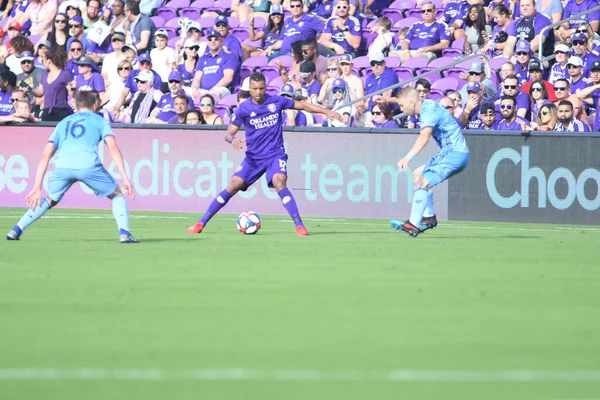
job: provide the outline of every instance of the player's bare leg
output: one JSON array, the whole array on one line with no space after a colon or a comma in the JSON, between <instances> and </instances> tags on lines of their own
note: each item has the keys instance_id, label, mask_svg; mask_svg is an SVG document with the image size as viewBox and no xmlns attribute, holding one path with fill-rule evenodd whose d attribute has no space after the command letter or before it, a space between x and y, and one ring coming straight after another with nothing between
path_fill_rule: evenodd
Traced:
<instances>
[{"instance_id":1,"label":"player's bare leg","mask_svg":"<svg viewBox=\"0 0 600 400\"><path fill-rule=\"evenodd\" d=\"M291 192L287 187L287 176L281 173L273 174L272 183L278 194L282 202L282 204L294 221L296 228L296 232L298 236L308 236L308 232L301 219L295 199Z\"/></svg>"},{"instance_id":2,"label":"player's bare leg","mask_svg":"<svg viewBox=\"0 0 600 400\"><path fill-rule=\"evenodd\" d=\"M188 233L193 234L200 234L208 222L214 215L220 211L235 194L246 187L246 182L241 178L237 176L233 176L225 189L221 191L217 197L213 200L204 214L201 220L188 229Z\"/></svg>"},{"instance_id":3,"label":"player's bare leg","mask_svg":"<svg viewBox=\"0 0 600 400\"><path fill-rule=\"evenodd\" d=\"M120 187L116 187L115 192L106 197L112 201L112 207L113 215L117 223L119 230L119 243L140 243L130 232L129 227L129 217L127 204Z\"/></svg>"}]
</instances>

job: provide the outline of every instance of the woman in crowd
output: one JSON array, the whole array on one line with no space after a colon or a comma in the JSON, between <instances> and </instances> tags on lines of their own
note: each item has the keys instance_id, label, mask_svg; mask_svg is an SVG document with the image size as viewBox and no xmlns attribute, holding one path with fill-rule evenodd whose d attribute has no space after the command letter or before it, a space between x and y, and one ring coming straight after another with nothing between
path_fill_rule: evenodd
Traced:
<instances>
[{"instance_id":1,"label":"woman in crowd","mask_svg":"<svg viewBox=\"0 0 600 400\"><path fill-rule=\"evenodd\" d=\"M121 0L115 0L111 7L112 15L109 26L111 30L111 34L118 32L126 33L129 27L129 23L125 15L124 10L124 2Z\"/></svg>"},{"instance_id":2,"label":"woman in crowd","mask_svg":"<svg viewBox=\"0 0 600 400\"><path fill-rule=\"evenodd\" d=\"M387 104L383 103L374 103L371 109L371 113L372 117L371 122L372 127L377 128L387 128L389 129L394 128L398 128L397 123L393 120L392 113L390 108Z\"/></svg>"},{"instance_id":3,"label":"woman in crowd","mask_svg":"<svg viewBox=\"0 0 600 400\"><path fill-rule=\"evenodd\" d=\"M72 113L68 103L68 86L73 79L72 73L65 69L68 57L66 51L60 47L51 47L47 52L45 61L46 71L42 79L41 85L36 89L32 90L32 94L37 97L44 97L44 107L42 113L42 121L60 121Z\"/></svg>"},{"instance_id":4,"label":"woman in crowd","mask_svg":"<svg viewBox=\"0 0 600 400\"><path fill-rule=\"evenodd\" d=\"M111 110L118 104L120 97L122 91L124 90L125 84L129 75L133 69L131 62L127 60L121 60L116 68L115 74L119 77L111 80L110 84L107 88L106 93L106 97L109 99L107 104L106 104L104 109ZM126 103L128 103L130 99L126 99Z\"/></svg>"},{"instance_id":5,"label":"woman in crowd","mask_svg":"<svg viewBox=\"0 0 600 400\"><path fill-rule=\"evenodd\" d=\"M30 33L33 35L43 35L51 26L51 24L57 12L57 5L56 0L32 0L24 13L17 17L17 19L22 27L26 22L30 21L31 23Z\"/></svg>"},{"instance_id":6,"label":"woman in crowd","mask_svg":"<svg viewBox=\"0 0 600 400\"><path fill-rule=\"evenodd\" d=\"M82 16L82 14L81 9L71 4L66 7L66 11L65 11L68 20L76 16Z\"/></svg>"},{"instance_id":7,"label":"woman in crowd","mask_svg":"<svg viewBox=\"0 0 600 400\"><path fill-rule=\"evenodd\" d=\"M491 52L492 57L498 57L503 56L504 47L506 43L507 36L506 33L509 28L516 22L511 19L511 14L508 8L503 4L497 4L492 10L492 17L495 23L495 25L492 31L492 40L488 41L483 47L480 52L485 53L489 51Z\"/></svg>"},{"instance_id":8,"label":"woman in crowd","mask_svg":"<svg viewBox=\"0 0 600 400\"><path fill-rule=\"evenodd\" d=\"M486 23L486 19L484 9L481 4L477 4L470 7L465 22L465 28L466 38L464 44L464 54L467 55L477 52L479 49L484 47L490 40L492 33L492 29L489 24Z\"/></svg>"},{"instance_id":9,"label":"woman in crowd","mask_svg":"<svg viewBox=\"0 0 600 400\"><path fill-rule=\"evenodd\" d=\"M215 101L213 96L209 94L206 94L201 97L200 102L200 110L205 120L207 125L223 125L224 123L223 119L215 113Z\"/></svg>"},{"instance_id":10,"label":"woman in crowd","mask_svg":"<svg viewBox=\"0 0 600 400\"><path fill-rule=\"evenodd\" d=\"M177 70L182 74L184 81L184 87L191 89L191 85L195 75L196 65L198 61L199 57L198 53L200 46L195 40L188 38L185 42L183 58L183 63L177 66Z\"/></svg>"},{"instance_id":11,"label":"woman in crowd","mask_svg":"<svg viewBox=\"0 0 600 400\"><path fill-rule=\"evenodd\" d=\"M132 97L128 111L126 114L129 114L131 123L142 124L146 122L150 115L150 113L157 105L162 95L161 92L153 88L153 81L154 77L151 71L145 70L140 72L134 79L137 86L138 90Z\"/></svg>"},{"instance_id":12,"label":"woman in crowd","mask_svg":"<svg viewBox=\"0 0 600 400\"><path fill-rule=\"evenodd\" d=\"M332 91L331 92L333 81L341 77L342 73L340 65L338 59L332 57L327 60L326 69L328 77L321 88L318 99L319 104L323 104L327 105L331 104L333 100Z\"/></svg>"},{"instance_id":13,"label":"woman in crowd","mask_svg":"<svg viewBox=\"0 0 600 400\"><path fill-rule=\"evenodd\" d=\"M68 26L67 15L58 13L54 19L52 28L50 32L43 36L39 43L46 41L48 41L51 46L59 46L66 50L67 42L70 36Z\"/></svg>"},{"instance_id":14,"label":"woman in crowd","mask_svg":"<svg viewBox=\"0 0 600 400\"><path fill-rule=\"evenodd\" d=\"M254 21L254 17L249 24L249 39L252 41L261 40L261 45L260 49L247 44L243 44L242 48L244 55L244 59L253 56L262 54L263 50L277 42L280 38L284 20L283 9L281 5L273 4L270 9L270 12L267 24L262 31L255 32Z\"/></svg>"},{"instance_id":15,"label":"woman in crowd","mask_svg":"<svg viewBox=\"0 0 600 400\"><path fill-rule=\"evenodd\" d=\"M345 81L340 78L336 78L331 82L332 102L331 104L332 108L337 107L346 102L345 97L347 98L347 86ZM352 123L352 117L355 110L353 106L346 106L335 110L342 116L343 121L331 120L330 118L328 121L328 126L333 127L350 127Z\"/></svg>"},{"instance_id":16,"label":"woman in crowd","mask_svg":"<svg viewBox=\"0 0 600 400\"><path fill-rule=\"evenodd\" d=\"M530 91L531 112L532 118L532 122L537 122L536 118L539 114L538 112L544 104L548 103L548 93L545 86L542 81L538 80L532 83Z\"/></svg>"},{"instance_id":17,"label":"woman in crowd","mask_svg":"<svg viewBox=\"0 0 600 400\"><path fill-rule=\"evenodd\" d=\"M206 124L206 121L205 121L201 112L197 110L191 110L187 113L186 118L186 124L192 124L190 125L201 124Z\"/></svg>"},{"instance_id":18,"label":"woman in crowd","mask_svg":"<svg viewBox=\"0 0 600 400\"><path fill-rule=\"evenodd\" d=\"M365 89L363 80L358 76L354 74L353 67L353 59L351 55L347 54L341 56L339 60L340 67L342 72L342 77L346 82L348 87L349 93L350 98L353 100L364 96ZM360 102L355 105L361 104Z\"/></svg>"},{"instance_id":19,"label":"woman in crowd","mask_svg":"<svg viewBox=\"0 0 600 400\"><path fill-rule=\"evenodd\" d=\"M536 120L537 122L534 129L540 131L554 131L558 122L558 113L557 108L554 104L550 103L546 103L540 107L539 111L538 111Z\"/></svg>"}]
</instances>

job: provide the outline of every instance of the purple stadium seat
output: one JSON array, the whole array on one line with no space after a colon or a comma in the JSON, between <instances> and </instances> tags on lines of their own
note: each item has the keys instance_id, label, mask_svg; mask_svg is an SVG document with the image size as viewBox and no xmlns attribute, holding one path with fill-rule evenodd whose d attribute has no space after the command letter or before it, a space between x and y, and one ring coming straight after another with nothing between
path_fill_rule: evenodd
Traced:
<instances>
[{"instance_id":1,"label":"purple stadium seat","mask_svg":"<svg viewBox=\"0 0 600 400\"><path fill-rule=\"evenodd\" d=\"M188 7L190 4L189 0L171 0L165 4L165 7L169 8L178 9L186 7Z\"/></svg>"},{"instance_id":2,"label":"purple stadium seat","mask_svg":"<svg viewBox=\"0 0 600 400\"><path fill-rule=\"evenodd\" d=\"M397 9L385 9L382 14L382 15L387 17L391 20L392 24L404 18L404 17L401 10Z\"/></svg>"},{"instance_id":3,"label":"purple stadium seat","mask_svg":"<svg viewBox=\"0 0 600 400\"><path fill-rule=\"evenodd\" d=\"M401 67L405 68L409 68L413 70L419 69L427 66L428 64L428 60L424 57L414 57L404 61L401 65Z\"/></svg>"},{"instance_id":4,"label":"purple stadium seat","mask_svg":"<svg viewBox=\"0 0 600 400\"><path fill-rule=\"evenodd\" d=\"M499 57L491 59L490 66L492 69L496 70L500 70L502 66L505 62L509 62L510 60L504 57Z\"/></svg>"},{"instance_id":5,"label":"purple stadium seat","mask_svg":"<svg viewBox=\"0 0 600 400\"><path fill-rule=\"evenodd\" d=\"M443 49L442 52L442 56L445 57L461 57L463 56L463 52L461 49L450 47L451 48Z\"/></svg>"},{"instance_id":6,"label":"purple stadium seat","mask_svg":"<svg viewBox=\"0 0 600 400\"><path fill-rule=\"evenodd\" d=\"M408 27L410 28L414 23L419 22L419 20L413 17L408 17L406 18L401 20L394 23L393 27L398 28Z\"/></svg>"},{"instance_id":7,"label":"purple stadium seat","mask_svg":"<svg viewBox=\"0 0 600 400\"><path fill-rule=\"evenodd\" d=\"M313 114L314 122L317 125L322 125L324 117L322 114Z\"/></svg>"},{"instance_id":8,"label":"purple stadium seat","mask_svg":"<svg viewBox=\"0 0 600 400\"><path fill-rule=\"evenodd\" d=\"M180 37L173 37L168 40L168 45L169 47L174 49L176 48L176 44Z\"/></svg>"},{"instance_id":9,"label":"purple stadium seat","mask_svg":"<svg viewBox=\"0 0 600 400\"><path fill-rule=\"evenodd\" d=\"M394 70L400 81L404 81L410 79L414 77L414 74L412 70L407 68L397 67Z\"/></svg>"},{"instance_id":10,"label":"purple stadium seat","mask_svg":"<svg viewBox=\"0 0 600 400\"><path fill-rule=\"evenodd\" d=\"M265 27L267 23L262 17L255 17L254 20L254 24L256 31ZM242 23L239 24L240 27L244 27L248 28L249 26L249 21L247 20Z\"/></svg>"},{"instance_id":11,"label":"purple stadium seat","mask_svg":"<svg viewBox=\"0 0 600 400\"><path fill-rule=\"evenodd\" d=\"M195 21L199 19L201 15L202 10L200 8L190 7L185 7L179 10L179 16L183 18L188 18Z\"/></svg>"},{"instance_id":12,"label":"purple stadium seat","mask_svg":"<svg viewBox=\"0 0 600 400\"><path fill-rule=\"evenodd\" d=\"M281 76L279 67L273 66L264 65L258 68L258 72L262 73L267 79L270 82L277 78Z\"/></svg>"},{"instance_id":13,"label":"purple stadium seat","mask_svg":"<svg viewBox=\"0 0 600 400\"><path fill-rule=\"evenodd\" d=\"M232 94L222 98L222 99L218 101L218 104L224 105L228 107L235 106L237 106L237 94Z\"/></svg>"},{"instance_id":14,"label":"purple stadium seat","mask_svg":"<svg viewBox=\"0 0 600 400\"><path fill-rule=\"evenodd\" d=\"M399 58L395 56L388 56L390 57L386 57L385 62L386 62L386 66L392 68L399 67L401 62L400 58Z\"/></svg>"},{"instance_id":15,"label":"purple stadium seat","mask_svg":"<svg viewBox=\"0 0 600 400\"><path fill-rule=\"evenodd\" d=\"M254 73L254 71L252 67L242 66L240 68L240 78L242 81Z\"/></svg>"},{"instance_id":16,"label":"purple stadium seat","mask_svg":"<svg viewBox=\"0 0 600 400\"><path fill-rule=\"evenodd\" d=\"M157 15L158 16L155 16L151 17L151 19L154 23L156 27L156 28L160 28L164 26L165 22L165 21L162 17Z\"/></svg>"},{"instance_id":17,"label":"purple stadium seat","mask_svg":"<svg viewBox=\"0 0 600 400\"><path fill-rule=\"evenodd\" d=\"M266 94L273 96L279 95L280 88L272 86L268 86L266 90Z\"/></svg>"},{"instance_id":18,"label":"purple stadium seat","mask_svg":"<svg viewBox=\"0 0 600 400\"><path fill-rule=\"evenodd\" d=\"M175 17L165 22L165 23L163 27L166 28L171 28L175 29L175 30L180 28L179 23L180 18L179 17Z\"/></svg>"},{"instance_id":19,"label":"purple stadium seat","mask_svg":"<svg viewBox=\"0 0 600 400\"><path fill-rule=\"evenodd\" d=\"M464 38L460 38L452 42L451 47L460 49L462 51L464 48Z\"/></svg>"},{"instance_id":20,"label":"purple stadium seat","mask_svg":"<svg viewBox=\"0 0 600 400\"><path fill-rule=\"evenodd\" d=\"M456 66L448 68L445 72L445 77L452 77L458 80L459 81L461 81L460 74L463 72L467 72L471 64L475 60L470 60L462 63L456 65Z\"/></svg>"},{"instance_id":21,"label":"purple stadium seat","mask_svg":"<svg viewBox=\"0 0 600 400\"><path fill-rule=\"evenodd\" d=\"M414 0L396 0L391 4L389 8L392 9L406 10L414 8L416 5Z\"/></svg>"},{"instance_id":22,"label":"purple stadium seat","mask_svg":"<svg viewBox=\"0 0 600 400\"><path fill-rule=\"evenodd\" d=\"M409 18L415 18L420 21L422 20L421 8L413 8L406 11L405 12L406 17Z\"/></svg>"},{"instance_id":23,"label":"purple stadium seat","mask_svg":"<svg viewBox=\"0 0 600 400\"><path fill-rule=\"evenodd\" d=\"M230 27L238 27L240 23L239 18L233 16L229 16L228 19L228 20Z\"/></svg>"},{"instance_id":24,"label":"purple stadium seat","mask_svg":"<svg viewBox=\"0 0 600 400\"><path fill-rule=\"evenodd\" d=\"M232 1L230 0L218 0L215 2L215 6L218 7L225 9L230 9L232 4Z\"/></svg>"},{"instance_id":25,"label":"purple stadium seat","mask_svg":"<svg viewBox=\"0 0 600 400\"><path fill-rule=\"evenodd\" d=\"M166 21L170 20L177 17L177 10L172 8L162 7L157 10L157 15L161 17Z\"/></svg>"},{"instance_id":26,"label":"purple stadium seat","mask_svg":"<svg viewBox=\"0 0 600 400\"><path fill-rule=\"evenodd\" d=\"M189 7L204 9L214 6L215 3L214 0L196 0L192 2Z\"/></svg>"},{"instance_id":27,"label":"purple stadium seat","mask_svg":"<svg viewBox=\"0 0 600 400\"><path fill-rule=\"evenodd\" d=\"M448 90L457 90L458 88L458 80L455 80L457 79L450 77L446 77L448 78L444 78L432 81L432 89L438 89L443 91Z\"/></svg>"},{"instance_id":28,"label":"purple stadium seat","mask_svg":"<svg viewBox=\"0 0 600 400\"><path fill-rule=\"evenodd\" d=\"M177 33L176 28L170 27L166 27L161 28L168 32L168 38L169 40L178 37Z\"/></svg>"},{"instance_id":29,"label":"purple stadium seat","mask_svg":"<svg viewBox=\"0 0 600 400\"><path fill-rule=\"evenodd\" d=\"M235 28L231 28L230 33L231 35L235 36L241 41L245 40L249 38L249 32L248 28L238 27L233 27Z\"/></svg>"},{"instance_id":30,"label":"purple stadium seat","mask_svg":"<svg viewBox=\"0 0 600 400\"><path fill-rule=\"evenodd\" d=\"M262 44L262 40L259 39L259 40L252 41L248 39L247 39L242 42L243 45L247 45L251 46L255 48L260 48L260 47Z\"/></svg>"},{"instance_id":31,"label":"purple stadium seat","mask_svg":"<svg viewBox=\"0 0 600 400\"><path fill-rule=\"evenodd\" d=\"M242 66L249 67L253 69L254 70L262 66L266 66L268 62L268 58L265 56L254 56L245 60L242 64Z\"/></svg>"},{"instance_id":32,"label":"purple stadium seat","mask_svg":"<svg viewBox=\"0 0 600 400\"><path fill-rule=\"evenodd\" d=\"M284 83L281 77L282 76L280 76L270 81L269 86L278 88L279 90Z\"/></svg>"},{"instance_id":33,"label":"purple stadium seat","mask_svg":"<svg viewBox=\"0 0 600 400\"><path fill-rule=\"evenodd\" d=\"M354 63L354 67L359 68L359 70L365 68L370 68L370 64L369 57L367 56L360 56L362 57L358 57L353 60Z\"/></svg>"},{"instance_id":34,"label":"purple stadium seat","mask_svg":"<svg viewBox=\"0 0 600 400\"><path fill-rule=\"evenodd\" d=\"M363 48L368 49L374 40L377 38L378 34L375 32L372 33L367 31L364 31L362 34L364 46L361 47L365 47Z\"/></svg>"},{"instance_id":35,"label":"purple stadium seat","mask_svg":"<svg viewBox=\"0 0 600 400\"><path fill-rule=\"evenodd\" d=\"M203 29L207 29L211 30L213 28L214 24L214 18L212 17L201 17L201 18L196 21L201 25L201 26Z\"/></svg>"},{"instance_id":36,"label":"purple stadium seat","mask_svg":"<svg viewBox=\"0 0 600 400\"><path fill-rule=\"evenodd\" d=\"M215 104L214 109L215 113L225 119L225 117L229 115L231 111L229 106L220 104Z\"/></svg>"},{"instance_id":37,"label":"purple stadium seat","mask_svg":"<svg viewBox=\"0 0 600 400\"><path fill-rule=\"evenodd\" d=\"M287 68L291 67L293 63L293 57L288 55L283 55L277 57L270 61L269 61L267 65L274 66L276 66L276 61L278 61L282 64Z\"/></svg>"},{"instance_id":38,"label":"purple stadium seat","mask_svg":"<svg viewBox=\"0 0 600 400\"><path fill-rule=\"evenodd\" d=\"M431 89L430 96L429 94L429 99L436 101L437 101L444 97L444 91L439 89Z\"/></svg>"}]
</instances>

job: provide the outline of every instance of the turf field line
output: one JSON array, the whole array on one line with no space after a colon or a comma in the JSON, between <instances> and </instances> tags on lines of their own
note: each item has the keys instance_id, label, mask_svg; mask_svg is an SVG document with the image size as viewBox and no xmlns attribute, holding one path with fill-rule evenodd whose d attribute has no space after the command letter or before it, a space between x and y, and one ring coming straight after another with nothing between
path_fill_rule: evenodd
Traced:
<instances>
[{"instance_id":1,"label":"turf field line","mask_svg":"<svg viewBox=\"0 0 600 400\"><path fill-rule=\"evenodd\" d=\"M295 381L328 382L342 381L359 382L373 381L386 382L462 382L466 383L491 382L600 382L600 370L589 371L573 370L508 370L488 371L466 370L332 370L306 369L260 369L236 368L214 369L210 368L190 369L149 369L127 368L122 369L100 368L0 368L0 381L41 380L68 381L89 380L161 381Z\"/></svg>"}]
</instances>

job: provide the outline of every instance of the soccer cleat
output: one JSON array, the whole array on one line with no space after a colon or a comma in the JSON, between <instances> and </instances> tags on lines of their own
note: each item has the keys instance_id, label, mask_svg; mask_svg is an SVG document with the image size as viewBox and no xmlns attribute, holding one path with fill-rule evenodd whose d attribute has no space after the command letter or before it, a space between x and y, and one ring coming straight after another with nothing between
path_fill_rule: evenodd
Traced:
<instances>
[{"instance_id":1,"label":"soccer cleat","mask_svg":"<svg viewBox=\"0 0 600 400\"><path fill-rule=\"evenodd\" d=\"M391 220L390 222L390 226L399 231L403 231L407 233L412 237L416 237L420 232L419 228L418 228L411 224L408 220L403 223L399 221L395 220Z\"/></svg>"},{"instance_id":2,"label":"soccer cleat","mask_svg":"<svg viewBox=\"0 0 600 400\"><path fill-rule=\"evenodd\" d=\"M300 226L296 226L296 232L298 236L308 236L309 234L307 230L304 226L298 225Z\"/></svg>"},{"instance_id":3,"label":"soccer cleat","mask_svg":"<svg viewBox=\"0 0 600 400\"><path fill-rule=\"evenodd\" d=\"M434 215L430 217L423 217L421 221L419 226L420 230L421 233L426 231L426 230L435 228L437 225L437 220L436 215Z\"/></svg>"},{"instance_id":4,"label":"soccer cleat","mask_svg":"<svg viewBox=\"0 0 600 400\"><path fill-rule=\"evenodd\" d=\"M135 237L130 234L120 234L120 237L119 242L122 243L139 243L139 242Z\"/></svg>"},{"instance_id":5,"label":"soccer cleat","mask_svg":"<svg viewBox=\"0 0 600 400\"><path fill-rule=\"evenodd\" d=\"M12 230L6 234L6 239L9 240L20 240L20 234L14 230Z\"/></svg>"},{"instance_id":6,"label":"soccer cleat","mask_svg":"<svg viewBox=\"0 0 600 400\"><path fill-rule=\"evenodd\" d=\"M188 229L188 233L193 234L197 234L201 233L204 227L205 226L203 222L198 222Z\"/></svg>"}]
</instances>

